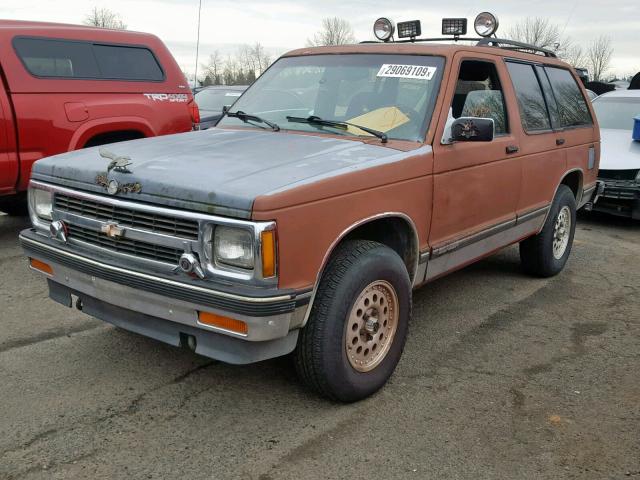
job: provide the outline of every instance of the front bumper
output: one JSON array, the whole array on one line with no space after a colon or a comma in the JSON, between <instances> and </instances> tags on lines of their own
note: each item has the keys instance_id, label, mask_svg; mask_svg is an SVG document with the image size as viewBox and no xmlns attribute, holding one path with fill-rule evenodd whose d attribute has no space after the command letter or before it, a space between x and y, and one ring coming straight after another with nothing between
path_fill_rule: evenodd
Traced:
<instances>
[{"instance_id":1,"label":"front bumper","mask_svg":"<svg viewBox=\"0 0 640 480\"><path fill-rule=\"evenodd\" d=\"M604 189L598 200L594 205L593 210L620 216L629 217L640 220L640 183L634 180L619 180L601 179L604 184Z\"/></svg>"},{"instance_id":2,"label":"front bumper","mask_svg":"<svg viewBox=\"0 0 640 480\"><path fill-rule=\"evenodd\" d=\"M44 262L52 267L53 273L48 279L51 298L67 306L72 306L72 295L80 299L85 313L132 331L178 346L186 334L196 338L196 353L230 363L249 363L287 354L292 351L309 302L310 292L277 291L260 289L253 296L242 290L240 294L229 287L216 289L163 277L153 276L108 263L96 257L79 254L30 229L21 232L20 241L27 256ZM197 314L204 311L233 318L247 323L248 331L245 335L200 323Z\"/></svg>"}]
</instances>

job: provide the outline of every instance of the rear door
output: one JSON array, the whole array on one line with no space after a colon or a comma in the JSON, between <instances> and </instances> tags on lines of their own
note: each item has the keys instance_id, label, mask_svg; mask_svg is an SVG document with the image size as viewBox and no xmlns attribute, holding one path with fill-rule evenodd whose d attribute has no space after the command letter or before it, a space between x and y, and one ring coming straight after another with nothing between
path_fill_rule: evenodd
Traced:
<instances>
[{"instance_id":1,"label":"rear door","mask_svg":"<svg viewBox=\"0 0 640 480\"><path fill-rule=\"evenodd\" d=\"M513 128L521 131L524 139L522 146L522 190L517 207L517 213L520 218L527 218L538 216L549 206L561 179L566 171L566 157L563 139L558 129L558 114L556 102L548 80L542 66L532 63L515 60L507 60L506 63L518 104L520 121L514 123Z\"/></svg>"},{"instance_id":2,"label":"rear door","mask_svg":"<svg viewBox=\"0 0 640 480\"><path fill-rule=\"evenodd\" d=\"M0 80L0 195L13 193L17 182L19 168L15 143L15 132L8 95L2 82Z\"/></svg>"}]
</instances>

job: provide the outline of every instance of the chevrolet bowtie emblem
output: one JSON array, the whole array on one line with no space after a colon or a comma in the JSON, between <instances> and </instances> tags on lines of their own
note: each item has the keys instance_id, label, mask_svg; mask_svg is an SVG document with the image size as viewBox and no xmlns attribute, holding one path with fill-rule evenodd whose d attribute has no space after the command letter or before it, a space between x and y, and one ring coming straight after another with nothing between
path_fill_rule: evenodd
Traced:
<instances>
[{"instance_id":1,"label":"chevrolet bowtie emblem","mask_svg":"<svg viewBox=\"0 0 640 480\"><path fill-rule=\"evenodd\" d=\"M119 238L123 236L124 232L124 228L119 226L114 223L109 223L101 225L101 232L105 234L111 238Z\"/></svg>"},{"instance_id":2,"label":"chevrolet bowtie emblem","mask_svg":"<svg viewBox=\"0 0 640 480\"><path fill-rule=\"evenodd\" d=\"M131 158L127 156L119 156L112 152L104 148L100 148L99 153L101 157L111 160L107 168L107 172L110 172L112 170L122 173L132 173L127 167L132 164Z\"/></svg>"}]
</instances>

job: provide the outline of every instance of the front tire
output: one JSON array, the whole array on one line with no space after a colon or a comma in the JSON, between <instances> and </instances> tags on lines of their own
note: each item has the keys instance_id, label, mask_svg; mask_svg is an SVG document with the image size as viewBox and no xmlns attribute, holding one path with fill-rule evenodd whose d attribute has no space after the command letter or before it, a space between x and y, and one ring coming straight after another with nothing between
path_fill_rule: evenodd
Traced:
<instances>
[{"instance_id":1,"label":"front tire","mask_svg":"<svg viewBox=\"0 0 640 480\"><path fill-rule=\"evenodd\" d=\"M301 332L294 355L296 370L303 381L316 392L333 400L351 402L368 397L381 388L392 374L400 358L405 343L411 308L411 284L405 264L396 252L377 242L361 240L346 241L340 246L329 262L320 283L308 322Z\"/></svg>"},{"instance_id":2,"label":"front tire","mask_svg":"<svg viewBox=\"0 0 640 480\"><path fill-rule=\"evenodd\" d=\"M576 200L570 188L565 185L560 185L550 209L542 231L538 234L525 240L520 243L520 255L522 266L527 273L542 277L551 277L562 271L569 257L574 237L576 222Z\"/></svg>"}]
</instances>

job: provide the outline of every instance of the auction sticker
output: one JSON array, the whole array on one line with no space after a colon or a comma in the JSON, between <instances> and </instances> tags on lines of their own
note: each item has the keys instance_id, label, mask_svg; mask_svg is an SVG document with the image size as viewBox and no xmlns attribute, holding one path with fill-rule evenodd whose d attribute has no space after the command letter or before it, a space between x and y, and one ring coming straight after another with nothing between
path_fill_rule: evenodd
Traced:
<instances>
[{"instance_id":1,"label":"auction sticker","mask_svg":"<svg viewBox=\"0 0 640 480\"><path fill-rule=\"evenodd\" d=\"M438 69L432 66L412 65L390 64L383 64L378 72L377 77L383 77L404 78L424 80L431 80Z\"/></svg>"}]
</instances>

